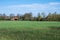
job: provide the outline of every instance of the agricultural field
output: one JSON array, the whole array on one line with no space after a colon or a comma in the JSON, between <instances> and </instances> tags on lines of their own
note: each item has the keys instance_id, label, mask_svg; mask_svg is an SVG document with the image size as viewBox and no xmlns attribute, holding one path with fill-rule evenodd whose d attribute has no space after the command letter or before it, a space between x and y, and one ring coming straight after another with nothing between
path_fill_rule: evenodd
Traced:
<instances>
[{"instance_id":1,"label":"agricultural field","mask_svg":"<svg viewBox=\"0 0 60 40\"><path fill-rule=\"evenodd\" d=\"M60 40L60 22L56 22L52 21L53 22L49 21L50 22L46 21L0 21L0 40Z\"/></svg>"}]
</instances>

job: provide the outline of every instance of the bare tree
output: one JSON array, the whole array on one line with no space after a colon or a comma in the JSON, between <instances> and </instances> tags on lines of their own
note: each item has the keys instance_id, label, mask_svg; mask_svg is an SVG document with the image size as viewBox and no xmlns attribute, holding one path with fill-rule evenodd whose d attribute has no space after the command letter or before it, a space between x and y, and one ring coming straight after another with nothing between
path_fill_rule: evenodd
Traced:
<instances>
[{"instance_id":1,"label":"bare tree","mask_svg":"<svg viewBox=\"0 0 60 40\"><path fill-rule=\"evenodd\" d=\"M24 20L31 20L32 14L33 13L25 13L24 16Z\"/></svg>"},{"instance_id":2,"label":"bare tree","mask_svg":"<svg viewBox=\"0 0 60 40\"><path fill-rule=\"evenodd\" d=\"M46 16L44 12L41 13L44 19Z\"/></svg>"},{"instance_id":3,"label":"bare tree","mask_svg":"<svg viewBox=\"0 0 60 40\"><path fill-rule=\"evenodd\" d=\"M12 12L10 15L10 19L11 18L15 16Z\"/></svg>"},{"instance_id":4,"label":"bare tree","mask_svg":"<svg viewBox=\"0 0 60 40\"><path fill-rule=\"evenodd\" d=\"M40 21L42 17L41 16L39 12L38 15L37 20Z\"/></svg>"}]
</instances>

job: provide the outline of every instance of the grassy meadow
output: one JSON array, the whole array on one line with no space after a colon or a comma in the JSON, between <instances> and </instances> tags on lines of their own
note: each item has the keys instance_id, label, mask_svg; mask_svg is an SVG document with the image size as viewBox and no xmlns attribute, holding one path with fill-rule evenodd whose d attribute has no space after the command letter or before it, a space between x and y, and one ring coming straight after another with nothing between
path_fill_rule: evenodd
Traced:
<instances>
[{"instance_id":1,"label":"grassy meadow","mask_svg":"<svg viewBox=\"0 0 60 40\"><path fill-rule=\"evenodd\" d=\"M56 22L52 21L54 22L48 21L50 22L46 21L0 21L0 40L60 40L60 22Z\"/></svg>"}]
</instances>

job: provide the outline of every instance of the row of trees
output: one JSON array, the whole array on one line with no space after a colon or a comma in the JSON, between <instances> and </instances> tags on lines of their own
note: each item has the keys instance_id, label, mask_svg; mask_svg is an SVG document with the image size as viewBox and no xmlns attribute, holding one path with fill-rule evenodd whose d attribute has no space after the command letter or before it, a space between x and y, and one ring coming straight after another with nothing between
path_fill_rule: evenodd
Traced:
<instances>
[{"instance_id":1,"label":"row of trees","mask_svg":"<svg viewBox=\"0 0 60 40\"><path fill-rule=\"evenodd\" d=\"M28 21L60 21L60 14L56 13L55 11L54 13L50 13L47 15L44 14L46 13L38 13L38 15L34 17L33 17L32 13L26 13L23 15L17 14L16 16L20 19L18 20L22 20L25 21L23 20ZM10 16L8 16L4 13L5 14L0 14L0 20L9 20L16 15L13 14L10 14Z\"/></svg>"}]
</instances>

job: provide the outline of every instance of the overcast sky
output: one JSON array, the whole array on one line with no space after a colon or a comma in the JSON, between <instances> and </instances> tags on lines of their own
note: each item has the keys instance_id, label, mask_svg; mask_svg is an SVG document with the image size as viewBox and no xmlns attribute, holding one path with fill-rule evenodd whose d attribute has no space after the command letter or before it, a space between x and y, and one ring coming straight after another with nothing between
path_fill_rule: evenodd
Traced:
<instances>
[{"instance_id":1,"label":"overcast sky","mask_svg":"<svg viewBox=\"0 0 60 40\"><path fill-rule=\"evenodd\" d=\"M4 14L9 15L11 13L17 14L18 13L23 14L27 12L32 12L35 17L39 11L40 13L43 12L45 12L45 14L49 14L47 13L50 12L52 13L56 11L58 13L60 13L60 0L0 0L0 13L6 13Z\"/></svg>"}]
</instances>

